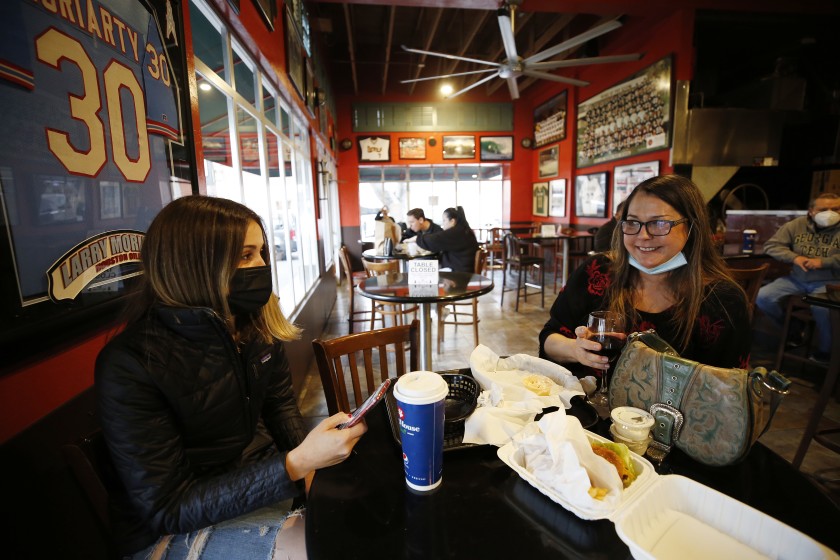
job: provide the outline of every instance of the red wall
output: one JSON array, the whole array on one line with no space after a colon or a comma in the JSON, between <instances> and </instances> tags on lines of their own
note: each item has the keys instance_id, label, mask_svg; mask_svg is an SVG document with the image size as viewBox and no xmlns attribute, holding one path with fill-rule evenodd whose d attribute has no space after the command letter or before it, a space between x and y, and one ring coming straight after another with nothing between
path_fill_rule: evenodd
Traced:
<instances>
[{"instance_id":1,"label":"red wall","mask_svg":"<svg viewBox=\"0 0 840 560\"><path fill-rule=\"evenodd\" d=\"M692 11L684 10L657 15L632 17L628 24L610 34L608 42L599 54L604 55L642 52L646 55L637 62L597 65L564 71L564 75L588 81L590 85L582 89L546 81L539 81L525 91L520 99L514 103L514 160L510 166L510 191L505 193L504 218L510 222L544 221L585 226L598 225L607 220L600 218L577 218L574 214L574 179L576 175L576 105L620 82L669 54L673 56L674 80L691 80L694 55L692 44L694 17ZM538 178L538 150L526 150L520 146L520 139L532 136L533 108L568 88L567 134L565 139L559 142L559 174L556 178L567 179L567 209L565 218L535 218L532 213L532 185ZM399 102L441 101L436 99L388 95L376 98L344 95L338 99L338 137L353 139L353 148L338 154L341 220L342 226L358 226L360 221L358 199L358 166L356 138L370 133L353 134L351 120L352 103L378 101ZM610 188L613 168L617 165L656 160L660 162L660 174L673 172L667 149L584 168L580 174L610 171ZM427 147L427 158L422 163L452 163L441 158L441 133L390 133L392 154L391 165L421 163L416 160L399 160L394 151L400 137L434 137L439 141L437 147ZM470 92L472 96L467 95L453 99L452 103L489 101L483 94ZM482 133L462 132L468 135L509 135L510 131L487 131ZM507 88L499 88L501 94L493 97L491 101L508 101ZM459 164L478 160L458 160Z\"/></svg>"}]
</instances>

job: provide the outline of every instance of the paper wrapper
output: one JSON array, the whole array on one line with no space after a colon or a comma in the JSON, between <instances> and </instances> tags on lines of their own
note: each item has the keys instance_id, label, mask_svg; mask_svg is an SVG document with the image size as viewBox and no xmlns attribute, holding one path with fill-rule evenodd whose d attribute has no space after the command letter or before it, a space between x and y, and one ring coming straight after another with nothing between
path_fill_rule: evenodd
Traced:
<instances>
[{"instance_id":1,"label":"paper wrapper","mask_svg":"<svg viewBox=\"0 0 840 560\"><path fill-rule=\"evenodd\" d=\"M524 478L563 506L585 519L605 518L617 508L622 498L623 484L615 468L592 451L590 441L577 418L568 415L562 410L543 416L539 422L530 424L512 438L511 442L499 451L500 456L505 455L510 465ZM591 486L607 489L607 494L601 499L595 499L588 493Z\"/></svg>"},{"instance_id":2,"label":"paper wrapper","mask_svg":"<svg viewBox=\"0 0 840 560\"><path fill-rule=\"evenodd\" d=\"M533 421L534 417L548 407L571 408L570 398L584 393L578 379L565 368L552 362L524 354L519 354L506 358L501 358L485 345L478 345L472 353L470 359L472 374L482 389L476 410L465 422L464 443L503 445ZM532 374L544 375L555 383L550 389L548 395L540 396L525 387L523 379Z\"/></svg>"}]
</instances>

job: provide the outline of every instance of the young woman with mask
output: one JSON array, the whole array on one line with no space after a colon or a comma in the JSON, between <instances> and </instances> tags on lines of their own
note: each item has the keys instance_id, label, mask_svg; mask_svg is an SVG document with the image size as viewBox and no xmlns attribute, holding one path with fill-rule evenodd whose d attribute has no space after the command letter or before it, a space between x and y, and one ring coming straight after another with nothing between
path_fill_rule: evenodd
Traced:
<instances>
[{"instance_id":1,"label":"young woman with mask","mask_svg":"<svg viewBox=\"0 0 840 560\"><path fill-rule=\"evenodd\" d=\"M601 348L598 343L585 338L587 317L593 310L613 310L627 318L628 332L654 329L684 357L712 365L727 367L748 367L751 333L746 297L743 291L729 276L725 264L714 249L705 206L700 190L688 179L673 174L650 179L638 185L624 203L612 240L611 251L589 258L573 274L551 308L550 317L540 334L540 356L565 365L576 364L606 370L609 365L606 357L593 353ZM571 367L586 375L586 368Z\"/></svg>"},{"instance_id":2,"label":"young woman with mask","mask_svg":"<svg viewBox=\"0 0 840 560\"><path fill-rule=\"evenodd\" d=\"M265 234L258 215L233 200L191 195L174 201L164 207L149 227L141 253L143 274L127 310L125 329L108 343L97 359L95 378L98 410L104 434L121 486L113 491L113 528L122 553L136 557L199 558L212 552L222 557L229 551L248 551L249 557L271 557L271 551L282 549L290 525L299 524L299 515L288 517L292 500L302 496L316 469L343 461L367 428L362 424L343 430L334 429L348 417L341 413L324 420L307 435L293 393L289 367L282 342L299 338L299 330L284 317L273 292Z\"/></svg>"}]
</instances>

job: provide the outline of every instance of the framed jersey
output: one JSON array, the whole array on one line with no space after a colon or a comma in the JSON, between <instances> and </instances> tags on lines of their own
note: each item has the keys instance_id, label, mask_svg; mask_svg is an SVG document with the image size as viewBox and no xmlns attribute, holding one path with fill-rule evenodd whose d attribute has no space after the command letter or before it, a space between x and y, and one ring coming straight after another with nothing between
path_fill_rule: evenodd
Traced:
<instances>
[{"instance_id":1,"label":"framed jersey","mask_svg":"<svg viewBox=\"0 0 840 560\"><path fill-rule=\"evenodd\" d=\"M136 276L144 232L155 214L191 181L195 166L191 152L185 148L184 67L180 13L169 0L91 0L83 2L35 2L24 0L0 2L0 118L3 122L4 140L0 145L0 298L0 354L14 353L20 338L34 330L43 346L67 331L65 326L104 316Z\"/></svg>"}]
</instances>

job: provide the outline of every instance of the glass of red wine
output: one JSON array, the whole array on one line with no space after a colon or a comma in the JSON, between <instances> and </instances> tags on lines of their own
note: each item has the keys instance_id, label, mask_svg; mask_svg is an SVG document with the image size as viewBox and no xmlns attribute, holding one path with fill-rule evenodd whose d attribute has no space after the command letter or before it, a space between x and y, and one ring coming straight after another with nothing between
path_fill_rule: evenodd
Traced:
<instances>
[{"instance_id":1,"label":"glass of red wine","mask_svg":"<svg viewBox=\"0 0 840 560\"><path fill-rule=\"evenodd\" d=\"M627 338L624 318L621 314L610 311L595 311L589 314L586 338L601 344L601 349L593 352L608 358L610 365L614 362L624 346ZM601 370L601 381L599 389L589 400L596 409L601 418L607 418L610 414L608 395L608 376L609 370Z\"/></svg>"}]
</instances>

